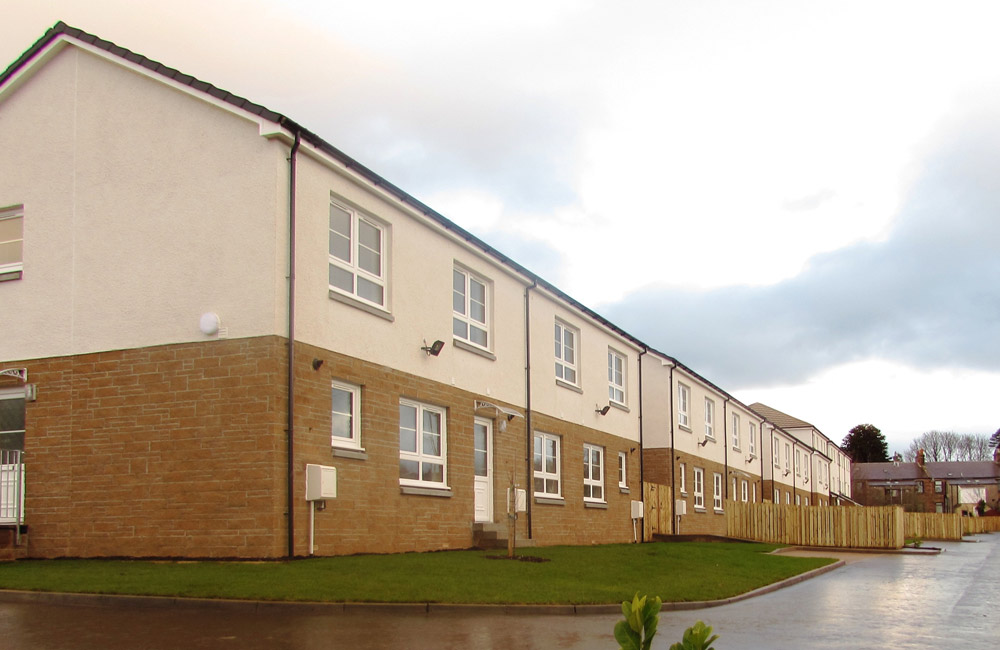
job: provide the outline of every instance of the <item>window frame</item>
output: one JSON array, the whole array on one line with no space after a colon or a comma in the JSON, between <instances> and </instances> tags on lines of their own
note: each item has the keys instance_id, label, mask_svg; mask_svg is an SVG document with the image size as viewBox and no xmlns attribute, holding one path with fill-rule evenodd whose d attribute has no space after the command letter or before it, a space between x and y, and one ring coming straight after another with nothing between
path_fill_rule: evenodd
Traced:
<instances>
[{"instance_id":1,"label":"window frame","mask_svg":"<svg viewBox=\"0 0 1000 650\"><path fill-rule=\"evenodd\" d=\"M24 258L24 226L25 222L23 204L9 207L0 208L0 223L17 221L19 225L19 237L8 239L0 240L0 249L5 246L10 246L12 250L17 250L17 261L0 264L0 282L8 280L18 280L23 276ZM4 229L0 228L0 233Z\"/></svg>"},{"instance_id":2,"label":"window frame","mask_svg":"<svg viewBox=\"0 0 1000 650\"><path fill-rule=\"evenodd\" d=\"M716 511L722 511L723 507L723 479L722 474L713 471L713 509Z\"/></svg>"},{"instance_id":3,"label":"window frame","mask_svg":"<svg viewBox=\"0 0 1000 650\"><path fill-rule=\"evenodd\" d=\"M416 451L404 451L402 443L402 425L401 412L399 425L400 433L399 456L400 468L399 485L406 486L439 489L448 489L447 444L447 409L406 398L401 398L399 401L400 411L404 406L416 409L415 431L416 439ZM439 416L440 428L440 455L435 455L423 451L424 443L424 437L427 433L423 427L424 413L432 413ZM423 465L441 465L442 471L441 482L425 480L421 478L413 479L401 477L403 461L418 462L417 471L418 477L423 475Z\"/></svg>"},{"instance_id":4,"label":"window frame","mask_svg":"<svg viewBox=\"0 0 1000 650\"><path fill-rule=\"evenodd\" d=\"M606 503L606 493L604 487L605 459L605 448L585 442L583 446L584 456L583 491L585 502L600 503ZM601 496L594 496L595 490L599 490ZM598 476L594 477L595 465ZM599 461L594 462L595 455Z\"/></svg>"},{"instance_id":5,"label":"window frame","mask_svg":"<svg viewBox=\"0 0 1000 650\"><path fill-rule=\"evenodd\" d=\"M787 442L784 442L785 452L784 469L786 472L791 470L790 466L791 458L791 444Z\"/></svg>"},{"instance_id":6,"label":"window frame","mask_svg":"<svg viewBox=\"0 0 1000 650\"><path fill-rule=\"evenodd\" d=\"M690 387L678 381L678 424L679 426L690 430Z\"/></svg>"},{"instance_id":7,"label":"window frame","mask_svg":"<svg viewBox=\"0 0 1000 650\"><path fill-rule=\"evenodd\" d=\"M338 448L363 451L361 443L361 406L362 392L361 387L350 383L338 380L331 380L331 447ZM340 413L334 409L332 395L333 391L337 390L349 394L351 401L351 409L349 413ZM333 434L336 415L347 415L350 419L351 436L346 438Z\"/></svg>"},{"instance_id":8,"label":"window frame","mask_svg":"<svg viewBox=\"0 0 1000 650\"><path fill-rule=\"evenodd\" d=\"M627 454L623 451L618 451L618 468L619 476L618 485L620 489L627 489L628 486L627 481Z\"/></svg>"},{"instance_id":9,"label":"window frame","mask_svg":"<svg viewBox=\"0 0 1000 650\"><path fill-rule=\"evenodd\" d=\"M561 436L535 430L533 437L533 479L532 492L535 497L562 499L561 462ZM545 441L554 441L555 445L554 454L554 461L555 469L552 473L545 470L546 450ZM556 492L537 491L535 482L540 479L543 481L543 488L547 488L549 480L556 482ZM538 454L539 441L541 441L541 461L536 469L535 458Z\"/></svg>"},{"instance_id":10,"label":"window frame","mask_svg":"<svg viewBox=\"0 0 1000 650\"><path fill-rule=\"evenodd\" d=\"M751 456L756 456L756 423L752 422L748 422L749 432L749 437L748 450Z\"/></svg>"},{"instance_id":11,"label":"window frame","mask_svg":"<svg viewBox=\"0 0 1000 650\"><path fill-rule=\"evenodd\" d=\"M704 469L696 467L693 468L694 496L694 508L705 510L704 495Z\"/></svg>"},{"instance_id":12,"label":"window frame","mask_svg":"<svg viewBox=\"0 0 1000 650\"><path fill-rule=\"evenodd\" d=\"M795 474L798 478L802 476L802 472L801 465L802 465L801 450L796 447L795 450L795 459L794 464Z\"/></svg>"},{"instance_id":13,"label":"window frame","mask_svg":"<svg viewBox=\"0 0 1000 650\"><path fill-rule=\"evenodd\" d=\"M348 214L350 218L351 236L347 237L351 260L345 260L335 254L328 241L328 258L327 262L329 290L337 295L358 301L362 305L388 312L389 294L389 225L331 196L329 205L331 213L328 219L328 233L336 233L344 239L344 233L334 229L330 222L334 208ZM379 272L377 276L361 266L359 259L362 246L359 224L363 223L374 229L379 233ZM352 275L352 292L330 282L330 270L333 265ZM359 290L359 278L381 288L382 295L381 303L362 296Z\"/></svg>"},{"instance_id":14,"label":"window frame","mask_svg":"<svg viewBox=\"0 0 1000 650\"><path fill-rule=\"evenodd\" d=\"M580 386L580 330L557 317L555 321L554 339L555 373L556 381L576 388ZM566 333L573 335L573 343L569 349L573 354L572 362L566 359ZM574 379L566 379L567 372L572 372Z\"/></svg>"},{"instance_id":15,"label":"window frame","mask_svg":"<svg viewBox=\"0 0 1000 650\"><path fill-rule=\"evenodd\" d=\"M737 451L741 450L740 421L739 414L734 412L732 415L732 448Z\"/></svg>"},{"instance_id":16,"label":"window frame","mask_svg":"<svg viewBox=\"0 0 1000 650\"><path fill-rule=\"evenodd\" d=\"M773 466L780 469L781 465L780 458L780 442L776 436L772 436L772 444Z\"/></svg>"},{"instance_id":17,"label":"window frame","mask_svg":"<svg viewBox=\"0 0 1000 650\"><path fill-rule=\"evenodd\" d=\"M686 463L680 462L678 468L680 476L680 491L682 495L687 495L686 482Z\"/></svg>"},{"instance_id":18,"label":"window frame","mask_svg":"<svg viewBox=\"0 0 1000 650\"><path fill-rule=\"evenodd\" d=\"M452 334L454 339L475 347L482 350L489 351L493 340L491 311L492 301L492 283L485 277L457 263L453 266L452 283L452 309L453 327ZM483 321L478 321L472 314L472 287L473 281L483 287ZM463 292L462 296L464 313L455 310L456 292L455 283L457 274L463 277ZM486 344L478 343L472 339L473 328L483 331L486 340ZM463 336L455 332L456 323L463 323L467 335Z\"/></svg>"},{"instance_id":19,"label":"window frame","mask_svg":"<svg viewBox=\"0 0 1000 650\"><path fill-rule=\"evenodd\" d=\"M625 406L627 405L627 356L610 347L608 349L608 377L609 399L609 403ZM615 366L616 361L621 363L620 374L620 383L615 381L618 370ZM621 394L620 399L616 397L617 392Z\"/></svg>"},{"instance_id":20,"label":"window frame","mask_svg":"<svg viewBox=\"0 0 1000 650\"><path fill-rule=\"evenodd\" d=\"M714 400L706 396L705 401L705 427L704 431L706 437L715 440L714 429L714 419L715 405Z\"/></svg>"},{"instance_id":21,"label":"window frame","mask_svg":"<svg viewBox=\"0 0 1000 650\"><path fill-rule=\"evenodd\" d=\"M24 452L27 418L26 410L27 400L25 390L23 386L17 386L9 388L0 388L0 401L20 402L19 408L15 406L16 411L15 418L22 427L17 429L4 429L2 433L10 436L15 443L18 443L16 451Z\"/></svg>"},{"instance_id":22,"label":"window frame","mask_svg":"<svg viewBox=\"0 0 1000 650\"><path fill-rule=\"evenodd\" d=\"M741 501L745 503L749 501L749 482L745 479L741 479L740 487L740 491Z\"/></svg>"}]
</instances>

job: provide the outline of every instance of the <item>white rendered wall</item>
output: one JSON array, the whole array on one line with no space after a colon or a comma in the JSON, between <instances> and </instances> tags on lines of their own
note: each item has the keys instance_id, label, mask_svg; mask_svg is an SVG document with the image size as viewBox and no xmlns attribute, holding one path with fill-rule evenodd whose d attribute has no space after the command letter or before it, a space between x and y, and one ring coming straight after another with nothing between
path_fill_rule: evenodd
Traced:
<instances>
[{"instance_id":1,"label":"white rendered wall","mask_svg":"<svg viewBox=\"0 0 1000 650\"><path fill-rule=\"evenodd\" d=\"M285 246L275 227L283 157L280 147L258 136L258 125L84 50L67 45L12 92L0 98L0 205L24 204L24 271L22 280L0 283L0 358L14 359L64 355L207 339L198 329L199 317L205 311L217 311L231 338L279 333L280 298L277 294L275 263Z\"/></svg>"}]
</instances>

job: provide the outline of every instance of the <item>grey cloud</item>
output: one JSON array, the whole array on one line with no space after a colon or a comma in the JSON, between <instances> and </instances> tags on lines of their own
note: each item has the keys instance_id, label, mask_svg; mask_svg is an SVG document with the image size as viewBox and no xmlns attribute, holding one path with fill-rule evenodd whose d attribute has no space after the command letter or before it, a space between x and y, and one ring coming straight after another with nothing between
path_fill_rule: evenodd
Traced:
<instances>
[{"instance_id":1,"label":"grey cloud","mask_svg":"<svg viewBox=\"0 0 1000 650\"><path fill-rule=\"evenodd\" d=\"M924 368L961 367L988 370L1000 370L1000 183L1000 138L995 126L980 124L951 139L930 156L902 204L890 236L883 242L858 244L816 257L798 277L768 287L730 287L701 293L669 288L647 288L602 309L612 320L657 348L675 356L730 389L798 382L831 365L873 357L893 360ZM781 250L763 250L761 254L780 255Z\"/></svg>"}]
</instances>

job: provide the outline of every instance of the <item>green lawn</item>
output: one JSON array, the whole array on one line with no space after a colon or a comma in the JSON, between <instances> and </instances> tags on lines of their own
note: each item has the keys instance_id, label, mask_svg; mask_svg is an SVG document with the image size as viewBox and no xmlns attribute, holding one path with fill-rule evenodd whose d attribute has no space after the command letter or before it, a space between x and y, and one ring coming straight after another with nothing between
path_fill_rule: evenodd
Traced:
<instances>
[{"instance_id":1,"label":"green lawn","mask_svg":"<svg viewBox=\"0 0 1000 650\"><path fill-rule=\"evenodd\" d=\"M658 595L665 601L710 600L733 596L830 563L835 560L767 555L776 546L745 543L691 543L616 544L590 547L551 547L522 549L519 553L549 560L534 562L487 559L504 552L458 551L304 559L287 562L162 562L106 560L24 560L0 565L0 589L155 595L265 600L294 600L343 602L552 603L616 603L638 594Z\"/></svg>"}]
</instances>

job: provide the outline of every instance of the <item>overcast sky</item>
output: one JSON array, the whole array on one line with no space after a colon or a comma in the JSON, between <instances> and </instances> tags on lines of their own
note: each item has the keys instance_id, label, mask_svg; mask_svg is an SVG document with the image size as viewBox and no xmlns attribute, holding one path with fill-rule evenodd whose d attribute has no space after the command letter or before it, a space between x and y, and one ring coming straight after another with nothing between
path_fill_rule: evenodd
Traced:
<instances>
[{"instance_id":1,"label":"overcast sky","mask_svg":"<svg viewBox=\"0 0 1000 650\"><path fill-rule=\"evenodd\" d=\"M759 401L812 423L838 443L855 423L873 422L901 452L914 436L931 429L990 434L1000 426L1000 159L1000 2L780 2L508 0L495 6L464 1L387 2L186 0L149 4L119 0L0 2L0 67L5 67L59 19L286 114L653 346L681 360L746 403Z\"/></svg>"}]
</instances>

